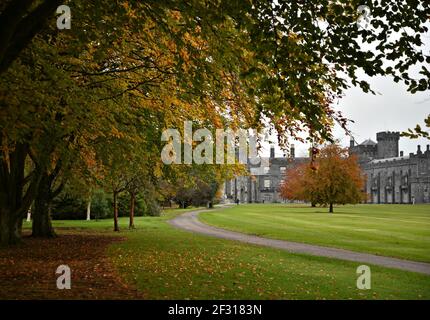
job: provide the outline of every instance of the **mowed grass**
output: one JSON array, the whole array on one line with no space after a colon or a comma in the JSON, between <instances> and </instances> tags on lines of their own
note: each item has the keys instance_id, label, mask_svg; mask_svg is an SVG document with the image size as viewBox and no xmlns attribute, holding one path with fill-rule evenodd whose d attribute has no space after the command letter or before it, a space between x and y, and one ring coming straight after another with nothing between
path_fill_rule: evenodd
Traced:
<instances>
[{"instance_id":1,"label":"mowed grass","mask_svg":"<svg viewBox=\"0 0 430 320\"><path fill-rule=\"evenodd\" d=\"M187 209L167 212L160 217L139 217L135 218L136 230L127 230L128 218L120 218L121 231L118 235L125 237L125 241L115 244L109 248L108 255L122 278L139 289L146 299L430 299L430 277L420 274L372 266L372 290L357 290L356 285L358 263L289 253L285 251L250 245L198 235L177 229L168 224L168 220ZM54 221L55 226L78 229L85 228L85 232L92 231L101 235L113 234L111 220L91 221Z\"/></svg>"},{"instance_id":2,"label":"mowed grass","mask_svg":"<svg viewBox=\"0 0 430 320\"><path fill-rule=\"evenodd\" d=\"M92 219L88 221L84 220L52 220L52 224L54 227L54 229L69 229L78 230L82 229L86 231L92 231L97 232L104 231L106 232L113 231L114 224L113 219ZM148 216L142 217L135 217L135 225L138 226L145 225L146 221L150 221L154 219L160 219L165 220L167 217L170 218L183 213L199 209L202 208L189 207L186 209L167 209L162 212L161 217L152 217ZM119 217L119 227L121 231L127 231L128 231L129 221L129 217ZM24 229L31 229L31 222L24 221L23 226ZM122 236L122 232L118 233L111 233L113 234Z\"/></svg>"},{"instance_id":3,"label":"mowed grass","mask_svg":"<svg viewBox=\"0 0 430 320\"><path fill-rule=\"evenodd\" d=\"M334 214L329 214L327 208L314 208L304 205L276 204L250 204L236 206L220 211L215 211L204 213L199 216L202 221L208 224L236 231L265 237L340 248L419 261L430 262L430 205L352 205L335 207Z\"/></svg>"}]
</instances>

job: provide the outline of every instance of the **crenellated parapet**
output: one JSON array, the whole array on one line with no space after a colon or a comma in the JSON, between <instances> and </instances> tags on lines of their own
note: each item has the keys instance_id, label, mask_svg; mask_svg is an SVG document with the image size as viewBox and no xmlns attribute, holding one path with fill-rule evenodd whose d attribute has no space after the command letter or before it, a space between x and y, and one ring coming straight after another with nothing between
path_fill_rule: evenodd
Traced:
<instances>
[{"instance_id":1,"label":"crenellated parapet","mask_svg":"<svg viewBox=\"0 0 430 320\"><path fill-rule=\"evenodd\" d=\"M390 158L399 156L399 146L400 132L393 132L387 131L385 132L378 132L376 136L377 136L377 158L379 159Z\"/></svg>"}]
</instances>

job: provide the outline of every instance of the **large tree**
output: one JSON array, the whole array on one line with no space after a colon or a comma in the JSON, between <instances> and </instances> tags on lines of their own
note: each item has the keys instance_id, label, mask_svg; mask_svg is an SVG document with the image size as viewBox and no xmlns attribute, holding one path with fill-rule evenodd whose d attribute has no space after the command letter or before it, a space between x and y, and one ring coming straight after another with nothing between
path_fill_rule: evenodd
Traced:
<instances>
[{"instance_id":1,"label":"large tree","mask_svg":"<svg viewBox=\"0 0 430 320\"><path fill-rule=\"evenodd\" d=\"M348 150L335 144L331 144L322 148L315 160L315 164L307 163L290 169L286 173L284 182L281 187L281 195L286 199L291 199L308 201L314 204L326 205L329 206L329 212L332 213L334 204L355 204L365 200L367 196L363 190L365 181L365 178L354 155L349 155Z\"/></svg>"},{"instance_id":2,"label":"large tree","mask_svg":"<svg viewBox=\"0 0 430 320\"><path fill-rule=\"evenodd\" d=\"M19 242L21 218L35 199L44 176L51 174L57 163L75 156L103 152L113 139L140 141L144 136L135 132L145 120L137 111L156 110L161 124L153 133L167 127L181 127L181 121L192 119L201 125L212 124L214 128L262 126L262 119L268 118L278 132L280 143L302 131L308 131L312 140L331 139L331 127L336 120L345 126L347 121L332 109L332 103L348 85L348 80L368 91L370 86L356 76L362 71L369 76L392 76L395 81L404 81L412 92L429 89L429 73L425 64L430 59L423 51L422 36L427 30L429 7L426 1L366 1L373 16L370 29L359 30L356 26L358 1L277 1L174 1L91 1L77 0L69 3L72 10L72 29L57 31L53 12L56 1L19 1L4 1L0 7L0 25L11 28L0 28L1 115L0 218L0 244ZM415 65L421 67L420 78L413 78L409 69ZM148 155L154 155L156 149L147 149ZM37 16L38 8L49 8ZM368 43L376 49L372 50L361 43ZM155 139L151 133L147 138Z\"/></svg>"},{"instance_id":3,"label":"large tree","mask_svg":"<svg viewBox=\"0 0 430 320\"><path fill-rule=\"evenodd\" d=\"M43 1L31 0L5 0L0 7L0 74L7 70L12 63L20 54L32 41L34 37L46 27L48 19L54 17L55 9L65 1L61 0L47 0Z\"/></svg>"}]
</instances>

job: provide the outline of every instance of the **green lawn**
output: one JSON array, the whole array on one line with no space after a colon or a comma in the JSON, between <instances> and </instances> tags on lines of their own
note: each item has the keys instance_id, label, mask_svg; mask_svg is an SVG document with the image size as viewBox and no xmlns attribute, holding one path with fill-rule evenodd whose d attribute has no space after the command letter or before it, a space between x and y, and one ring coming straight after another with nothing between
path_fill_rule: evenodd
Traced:
<instances>
[{"instance_id":1,"label":"green lawn","mask_svg":"<svg viewBox=\"0 0 430 320\"><path fill-rule=\"evenodd\" d=\"M313 208L303 205L261 204L251 204L249 205L241 205L220 211L213 211L199 215L200 219L205 223L240 232L266 237L341 248L387 256L430 262L430 205L352 205L336 207L334 214L329 214L327 208Z\"/></svg>"},{"instance_id":2,"label":"green lawn","mask_svg":"<svg viewBox=\"0 0 430 320\"><path fill-rule=\"evenodd\" d=\"M350 262L289 253L284 251L197 235L176 229L169 225L166 221L184 210L170 211L161 217L136 217L136 230L127 230L127 218L120 218L120 224L123 228L119 235L127 237L125 241L113 245L109 250L109 254L120 275L128 282L136 286L149 299L430 299L430 276L375 266L371 266L372 276L372 290L357 290L356 285L356 269L359 264ZM54 221L57 227L83 228L102 234L112 234L112 220L96 221ZM212 212L205 217L212 216Z\"/></svg>"}]
</instances>

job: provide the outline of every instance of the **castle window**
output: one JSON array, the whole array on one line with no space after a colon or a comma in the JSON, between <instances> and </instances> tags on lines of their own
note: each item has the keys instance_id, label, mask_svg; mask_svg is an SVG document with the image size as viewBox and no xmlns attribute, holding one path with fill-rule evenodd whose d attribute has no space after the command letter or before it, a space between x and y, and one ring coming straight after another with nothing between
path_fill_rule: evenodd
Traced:
<instances>
[{"instance_id":1,"label":"castle window","mask_svg":"<svg viewBox=\"0 0 430 320\"><path fill-rule=\"evenodd\" d=\"M286 167L280 167L280 173L283 174L285 173L286 169Z\"/></svg>"},{"instance_id":2,"label":"castle window","mask_svg":"<svg viewBox=\"0 0 430 320\"><path fill-rule=\"evenodd\" d=\"M387 178L387 186L392 186L392 177L391 176Z\"/></svg>"},{"instance_id":3,"label":"castle window","mask_svg":"<svg viewBox=\"0 0 430 320\"><path fill-rule=\"evenodd\" d=\"M271 180L267 179L265 180L264 181L264 187L266 188L270 188L271 186Z\"/></svg>"}]
</instances>

